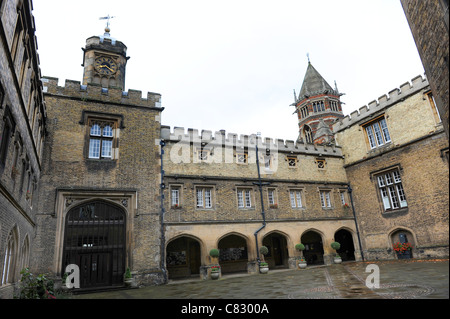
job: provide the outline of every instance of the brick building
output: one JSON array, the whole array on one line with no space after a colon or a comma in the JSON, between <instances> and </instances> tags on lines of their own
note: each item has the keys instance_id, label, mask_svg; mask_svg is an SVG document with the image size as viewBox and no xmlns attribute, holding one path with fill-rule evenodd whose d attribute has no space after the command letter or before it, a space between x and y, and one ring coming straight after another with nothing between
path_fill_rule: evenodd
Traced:
<instances>
[{"instance_id":1,"label":"brick building","mask_svg":"<svg viewBox=\"0 0 450 319\"><path fill-rule=\"evenodd\" d=\"M129 59L125 44L111 37L108 27L103 35L87 38L82 57L84 72L82 81L67 80L59 87L57 78L40 78L30 1L0 1L2 53L0 57L1 76L0 167L0 298L11 297L22 267L29 266L34 273L48 273L59 280L67 264L77 264L81 271L80 283L83 290L122 286L124 271L130 267L137 285L162 284L173 278L196 276L207 279L212 264L219 262L223 273L241 271L255 274L262 257L257 249L263 245L270 251L265 258L271 268L296 268L296 244L303 243L306 249L302 252L309 264L331 264L335 252L329 245L336 240L342 245L338 252L344 260L448 257L448 141L428 80L419 76L344 118L337 88L333 89L309 62L295 106L299 119L298 140L275 140L258 136L206 131L161 125L162 111L159 94L149 92L144 100L140 91L124 91L126 68ZM396 241L413 244L411 254L398 256L392 249ZM217 261L208 253L215 247L221 252Z\"/></svg>"},{"instance_id":2,"label":"brick building","mask_svg":"<svg viewBox=\"0 0 450 319\"><path fill-rule=\"evenodd\" d=\"M0 187L0 297L10 297L13 292L12 284L20 278L20 270L30 264L31 251L36 233L36 220L38 213L39 198L38 194L42 168L43 156L43 141L46 129L46 112L40 79L39 59L36 50L35 26L31 13L32 7L30 1L0 1L0 119Z\"/></svg>"}]
</instances>

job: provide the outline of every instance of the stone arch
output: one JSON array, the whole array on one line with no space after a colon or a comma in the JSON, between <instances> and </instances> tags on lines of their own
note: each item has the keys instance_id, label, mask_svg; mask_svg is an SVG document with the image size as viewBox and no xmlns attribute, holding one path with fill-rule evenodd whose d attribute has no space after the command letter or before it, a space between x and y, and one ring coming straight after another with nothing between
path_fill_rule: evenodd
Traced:
<instances>
[{"instance_id":1,"label":"stone arch","mask_svg":"<svg viewBox=\"0 0 450 319\"><path fill-rule=\"evenodd\" d=\"M26 267L29 267L30 249L32 248L30 247L31 243L28 234L26 234L21 246L20 259L20 265L21 263L20 270L21 270Z\"/></svg>"},{"instance_id":2,"label":"stone arch","mask_svg":"<svg viewBox=\"0 0 450 319\"><path fill-rule=\"evenodd\" d=\"M394 250L392 252L396 255L397 259L408 259L413 258L414 247L416 247L416 239L414 233L409 229L405 227L396 227L390 231L388 238L390 247L392 250L396 243L408 243L412 245L412 249L401 253Z\"/></svg>"},{"instance_id":3,"label":"stone arch","mask_svg":"<svg viewBox=\"0 0 450 319\"><path fill-rule=\"evenodd\" d=\"M312 144L313 142L313 135L314 135L312 130L310 126L305 124L303 128L303 135L307 144Z\"/></svg>"},{"instance_id":4,"label":"stone arch","mask_svg":"<svg viewBox=\"0 0 450 319\"><path fill-rule=\"evenodd\" d=\"M191 275L200 275L200 268L202 264L202 257L204 255L204 243L198 237L188 234L180 234L167 241L166 248L166 267L169 275L169 279L190 277Z\"/></svg>"},{"instance_id":5,"label":"stone arch","mask_svg":"<svg viewBox=\"0 0 450 319\"><path fill-rule=\"evenodd\" d=\"M268 248L269 252L265 257L265 261L269 263L269 267L274 268L288 268L289 256L289 251L288 247L292 245L291 241L288 235L281 231L277 230L273 230L263 236L262 240L262 244Z\"/></svg>"},{"instance_id":6,"label":"stone arch","mask_svg":"<svg viewBox=\"0 0 450 319\"><path fill-rule=\"evenodd\" d=\"M19 272L18 268L19 238L19 233L18 228L16 224L14 224L9 233L6 240L5 245L3 249L3 259L0 264L2 268L1 269L1 278L0 285L11 283L15 282L17 278Z\"/></svg>"},{"instance_id":7,"label":"stone arch","mask_svg":"<svg viewBox=\"0 0 450 319\"><path fill-rule=\"evenodd\" d=\"M341 246L337 252L343 261L355 261L355 237L353 231L346 227L342 227L335 231L334 237L334 241L340 242Z\"/></svg>"},{"instance_id":8,"label":"stone arch","mask_svg":"<svg viewBox=\"0 0 450 319\"><path fill-rule=\"evenodd\" d=\"M249 241L247 236L235 232L231 232L222 236L218 239L217 246L220 252L219 261L222 269L222 273L226 273L239 272L247 271L248 255L248 245Z\"/></svg>"},{"instance_id":9,"label":"stone arch","mask_svg":"<svg viewBox=\"0 0 450 319\"><path fill-rule=\"evenodd\" d=\"M300 238L300 242L305 245L305 250L303 251L303 255L307 261L308 264L324 264L324 250L323 245L324 241L324 237L322 232L313 228L305 230L302 234Z\"/></svg>"},{"instance_id":10,"label":"stone arch","mask_svg":"<svg viewBox=\"0 0 450 319\"><path fill-rule=\"evenodd\" d=\"M115 202L100 198L92 198L72 206L67 210L64 220L64 232L62 264L61 273L64 273L66 265L75 264L80 267L80 282L81 288L91 288L96 287L119 286L123 285L123 276L127 263L127 258L129 266L130 262L127 256L127 227L128 215L126 209Z\"/></svg>"}]
</instances>

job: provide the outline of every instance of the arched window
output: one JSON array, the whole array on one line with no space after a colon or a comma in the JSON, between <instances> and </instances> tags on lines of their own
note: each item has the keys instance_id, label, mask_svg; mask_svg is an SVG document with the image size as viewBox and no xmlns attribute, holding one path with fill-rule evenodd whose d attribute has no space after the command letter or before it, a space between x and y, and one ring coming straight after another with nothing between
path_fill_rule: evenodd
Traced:
<instances>
[{"instance_id":1,"label":"arched window","mask_svg":"<svg viewBox=\"0 0 450 319\"><path fill-rule=\"evenodd\" d=\"M17 245L18 238L17 234L17 230L14 228L10 233L7 239L6 244L6 248L3 262L2 275L0 284L2 285L13 282L14 280L15 267L16 263Z\"/></svg>"},{"instance_id":2,"label":"arched window","mask_svg":"<svg viewBox=\"0 0 450 319\"><path fill-rule=\"evenodd\" d=\"M21 265L20 270L21 270L29 266L29 259L30 247L29 238L27 235L23 243L21 251L21 256L20 261Z\"/></svg>"},{"instance_id":3,"label":"arched window","mask_svg":"<svg viewBox=\"0 0 450 319\"><path fill-rule=\"evenodd\" d=\"M312 133L311 128L307 125L305 125L304 128L304 133L306 141L306 143L312 144L313 142Z\"/></svg>"}]
</instances>

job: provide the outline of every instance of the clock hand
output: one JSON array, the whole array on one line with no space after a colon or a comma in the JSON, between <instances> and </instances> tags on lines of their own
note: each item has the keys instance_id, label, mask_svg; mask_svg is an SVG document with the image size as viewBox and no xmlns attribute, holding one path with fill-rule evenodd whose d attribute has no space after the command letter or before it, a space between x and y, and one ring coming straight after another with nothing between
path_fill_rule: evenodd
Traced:
<instances>
[{"instance_id":1,"label":"clock hand","mask_svg":"<svg viewBox=\"0 0 450 319\"><path fill-rule=\"evenodd\" d=\"M114 71L109 67L105 65L105 67L111 71L112 72Z\"/></svg>"}]
</instances>

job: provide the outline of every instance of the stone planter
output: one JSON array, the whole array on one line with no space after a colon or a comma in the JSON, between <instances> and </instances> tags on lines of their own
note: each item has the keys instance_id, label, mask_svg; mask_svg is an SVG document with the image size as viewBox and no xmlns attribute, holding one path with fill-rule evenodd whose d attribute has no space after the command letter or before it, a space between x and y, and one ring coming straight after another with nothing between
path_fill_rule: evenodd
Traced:
<instances>
[{"instance_id":1,"label":"stone planter","mask_svg":"<svg viewBox=\"0 0 450 319\"><path fill-rule=\"evenodd\" d=\"M334 262L335 264L339 264L342 263L342 258L340 257L334 257Z\"/></svg>"},{"instance_id":2,"label":"stone planter","mask_svg":"<svg viewBox=\"0 0 450 319\"><path fill-rule=\"evenodd\" d=\"M267 274L269 270L269 267L267 266L260 266L260 273L263 274Z\"/></svg>"},{"instance_id":3,"label":"stone planter","mask_svg":"<svg viewBox=\"0 0 450 319\"><path fill-rule=\"evenodd\" d=\"M217 271L213 272L211 272L211 278L212 280L216 280L219 279L220 275L221 274Z\"/></svg>"},{"instance_id":4,"label":"stone planter","mask_svg":"<svg viewBox=\"0 0 450 319\"><path fill-rule=\"evenodd\" d=\"M307 263L305 262L300 262L299 261L298 266L300 269L305 269L307 267Z\"/></svg>"}]
</instances>

